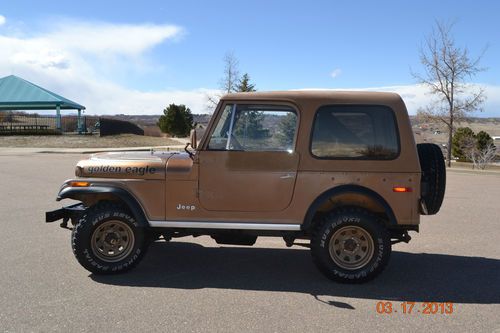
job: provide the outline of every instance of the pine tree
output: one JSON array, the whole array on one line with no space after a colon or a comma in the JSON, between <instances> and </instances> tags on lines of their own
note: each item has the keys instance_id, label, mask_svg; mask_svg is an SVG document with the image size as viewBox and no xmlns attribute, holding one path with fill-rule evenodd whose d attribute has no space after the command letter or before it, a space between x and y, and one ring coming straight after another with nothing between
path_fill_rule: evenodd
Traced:
<instances>
[{"instance_id":1,"label":"pine tree","mask_svg":"<svg viewBox=\"0 0 500 333\"><path fill-rule=\"evenodd\" d=\"M236 87L236 91L239 92L252 92L256 91L255 86L255 84L251 84L250 81L250 77L248 73L245 73L239 80L239 81Z\"/></svg>"},{"instance_id":2,"label":"pine tree","mask_svg":"<svg viewBox=\"0 0 500 333\"><path fill-rule=\"evenodd\" d=\"M256 139L260 139L265 138L269 136L269 131L263 127L264 116L263 112L255 111L245 111L240 117L237 128L235 130L236 134L242 136L246 138ZM250 83L250 77L248 73L246 73L240 78L236 88L236 92L256 92L255 84Z\"/></svg>"},{"instance_id":3,"label":"pine tree","mask_svg":"<svg viewBox=\"0 0 500 333\"><path fill-rule=\"evenodd\" d=\"M282 116L280 121L278 124L278 130L277 137L279 141L283 146L288 147L292 147L295 133L297 117L295 114L290 112L285 115L287 116Z\"/></svg>"},{"instance_id":4,"label":"pine tree","mask_svg":"<svg viewBox=\"0 0 500 333\"><path fill-rule=\"evenodd\" d=\"M477 142L477 147L480 151L484 151L488 146L493 144L493 140L491 136L486 132L484 131L479 131L476 136Z\"/></svg>"},{"instance_id":5,"label":"pine tree","mask_svg":"<svg viewBox=\"0 0 500 333\"><path fill-rule=\"evenodd\" d=\"M193 117L190 109L183 105L170 104L167 108L164 109L164 114L159 118L158 125L162 132L168 133L173 136L181 137L185 137L189 135L190 131L193 127Z\"/></svg>"},{"instance_id":6,"label":"pine tree","mask_svg":"<svg viewBox=\"0 0 500 333\"><path fill-rule=\"evenodd\" d=\"M264 128L264 113L259 111L244 111L240 116L237 123L235 130L236 135L243 138L257 139L261 139L269 137L269 130Z\"/></svg>"},{"instance_id":7,"label":"pine tree","mask_svg":"<svg viewBox=\"0 0 500 333\"><path fill-rule=\"evenodd\" d=\"M466 148L472 144L476 142L476 137L474 133L471 128L467 127L459 127L455 132L452 139L452 151L453 155L461 160L467 160L466 153Z\"/></svg>"}]
</instances>

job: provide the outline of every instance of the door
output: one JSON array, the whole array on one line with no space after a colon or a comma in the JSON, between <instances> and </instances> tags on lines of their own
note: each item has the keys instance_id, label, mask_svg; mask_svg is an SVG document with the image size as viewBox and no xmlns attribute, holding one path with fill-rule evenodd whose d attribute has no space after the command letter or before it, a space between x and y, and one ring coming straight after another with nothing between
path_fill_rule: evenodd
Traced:
<instances>
[{"instance_id":1,"label":"door","mask_svg":"<svg viewBox=\"0 0 500 333\"><path fill-rule=\"evenodd\" d=\"M215 211L235 211L244 212L267 211L280 211L286 209L290 204L293 194L299 160L299 156L295 151L295 142L298 119L297 111L293 107L282 105L226 104L204 150L199 152L199 191L200 203L205 209Z\"/></svg>"}]
</instances>

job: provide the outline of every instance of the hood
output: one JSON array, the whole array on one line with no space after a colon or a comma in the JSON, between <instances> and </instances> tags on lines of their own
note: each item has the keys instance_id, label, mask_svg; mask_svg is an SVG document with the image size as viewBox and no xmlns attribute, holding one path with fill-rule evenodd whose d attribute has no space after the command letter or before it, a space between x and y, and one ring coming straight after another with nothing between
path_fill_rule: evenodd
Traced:
<instances>
[{"instance_id":1,"label":"hood","mask_svg":"<svg viewBox=\"0 0 500 333\"><path fill-rule=\"evenodd\" d=\"M75 173L77 177L106 178L139 179L165 179L167 161L173 156L178 154L183 155L177 152L157 151L145 152L122 152L100 153L92 155L89 159L78 162Z\"/></svg>"}]
</instances>

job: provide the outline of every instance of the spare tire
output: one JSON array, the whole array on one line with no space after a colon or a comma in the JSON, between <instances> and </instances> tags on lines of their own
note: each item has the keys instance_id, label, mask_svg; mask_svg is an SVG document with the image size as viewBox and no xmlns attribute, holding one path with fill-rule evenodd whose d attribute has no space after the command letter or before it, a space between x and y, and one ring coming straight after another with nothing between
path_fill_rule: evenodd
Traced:
<instances>
[{"instance_id":1,"label":"spare tire","mask_svg":"<svg viewBox=\"0 0 500 333\"><path fill-rule=\"evenodd\" d=\"M422 173L421 180L421 199L425 205L426 211L424 208L422 213L428 215L433 215L438 212L442 204L444 196L446 184L446 171L444 158L440 147L435 144L426 143L422 144L417 144L417 149Z\"/></svg>"}]
</instances>

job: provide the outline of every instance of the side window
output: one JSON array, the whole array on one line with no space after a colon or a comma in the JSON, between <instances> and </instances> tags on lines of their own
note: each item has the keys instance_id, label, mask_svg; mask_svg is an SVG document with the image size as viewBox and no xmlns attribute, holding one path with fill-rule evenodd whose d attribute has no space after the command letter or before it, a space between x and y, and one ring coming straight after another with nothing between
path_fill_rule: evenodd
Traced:
<instances>
[{"instance_id":1,"label":"side window","mask_svg":"<svg viewBox=\"0 0 500 333\"><path fill-rule=\"evenodd\" d=\"M232 104L226 106L211 136L208 146L209 150L264 151L293 151L295 135L297 124L297 114L293 108L285 106L261 105L249 105L245 104L237 105Z\"/></svg>"},{"instance_id":2,"label":"side window","mask_svg":"<svg viewBox=\"0 0 500 333\"><path fill-rule=\"evenodd\" d=\"M313 155L320 158L341 159L355 159L386 160L395 159L399 153L399 143L394 114L392 110L385 106L372 106L368 105L350 106L323 106L317 112L315 118L311 143L311 151Z\"/></svg>"}]
</instances>

